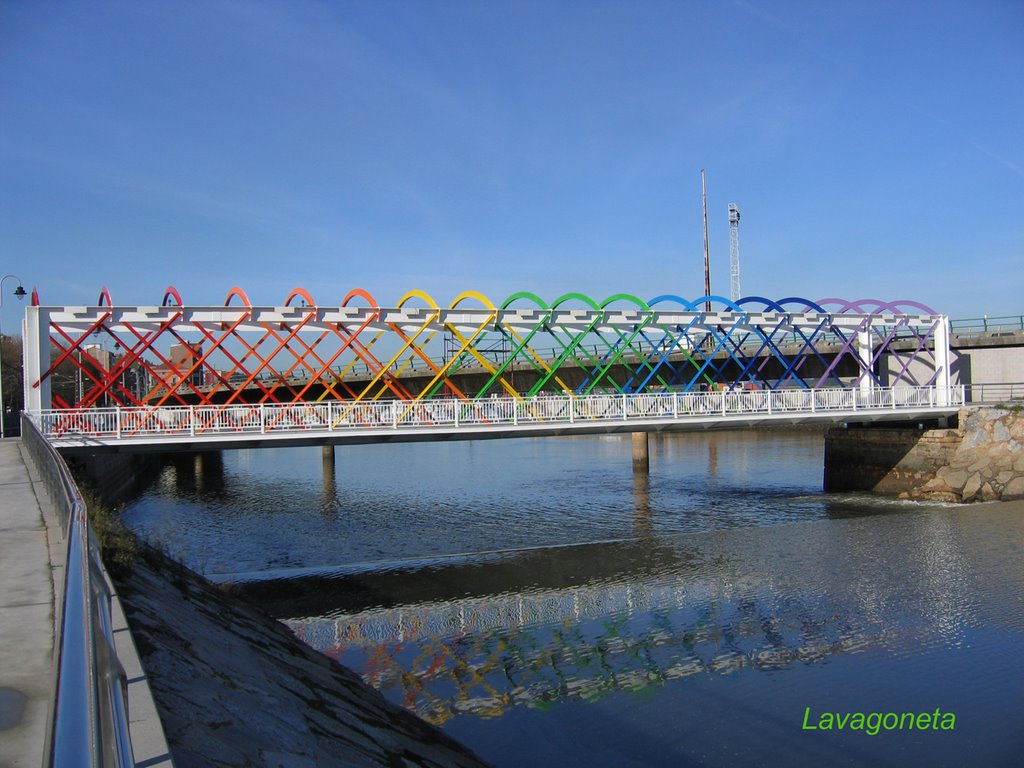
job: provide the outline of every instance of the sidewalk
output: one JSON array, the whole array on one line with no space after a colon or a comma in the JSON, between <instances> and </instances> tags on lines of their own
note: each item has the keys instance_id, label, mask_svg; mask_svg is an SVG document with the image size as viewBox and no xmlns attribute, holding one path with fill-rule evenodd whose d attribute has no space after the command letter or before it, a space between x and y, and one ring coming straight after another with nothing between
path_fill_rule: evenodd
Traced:
<instances>
[{"instance_id":1,"label":"sidewalk","mask_svg":"<svg viewBox=\"0 0 1024 768\"><path fill-rule=\"evenodd\" d=\"M42 766L53 682L52 659L54 631L54 578L43 514L35 496L28 469L22 459L19 439L6 438L0 441L0 766Z\"/></svg>"},{"instance_id":2,"label":"sidewalk","mask_svg":"<svg viewBox=\"0 0 1024 768\"><path fill-rule=\"evenodd\" d=\"M20 439L8 438L0 440L0 767L43 766L54 683L53 650L55 632L54 621L57 590L63 590L66 549L62 524L49 511L49 505L39 503L32 482L40 482L23 457ZM137 768L165 768L173 765L158 714L119 600L112 600L112 623L117 655L127 674L128 702L133 754Z\"/></svg>"}]
</instances>

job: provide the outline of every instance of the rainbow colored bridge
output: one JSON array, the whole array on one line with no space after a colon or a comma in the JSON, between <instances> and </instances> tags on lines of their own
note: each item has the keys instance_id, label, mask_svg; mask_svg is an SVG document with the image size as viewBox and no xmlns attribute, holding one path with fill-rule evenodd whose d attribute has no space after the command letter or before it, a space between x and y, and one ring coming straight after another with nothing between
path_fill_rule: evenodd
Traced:
<instances>
[{"instance_id":1,"label":"rainbow colored bridge","mask_svg":"<svg viewBox=\"0 0 1024 768\"><path fill-rule=\"evenodd\" d=\"M24 319L26 412L57 447L85 450L110 448L179 450L271 444L315 444L687 429L812 421L858 421L948 416L963 402L963 391L950 385L949 319L916 302L785 299L658 296L647 302L623 292L599 302L574 292L547 303L533 293L517 292L498 305L476 292L461 293L445 309L423 291L410 291L391 307L382 307L366 290L354 289L336 305L319 305L305 289L294 289L280 306L253 305L242 289L232 288L222 306L186 306L175 289L167 288L161 306L115 306L105 288L92 307L41 306L35 293Z\"/></svg>"}]
</instances>

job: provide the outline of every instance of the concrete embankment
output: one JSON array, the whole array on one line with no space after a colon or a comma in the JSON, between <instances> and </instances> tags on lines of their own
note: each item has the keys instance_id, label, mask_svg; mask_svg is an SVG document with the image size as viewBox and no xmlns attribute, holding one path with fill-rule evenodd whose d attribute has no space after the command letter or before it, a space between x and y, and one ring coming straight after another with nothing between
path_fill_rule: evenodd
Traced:
<instances>
[{"instance_id":1,"label":"concrete embankment","mask_svg":"<svg viewBox=\"0 0 1024 768\"><path fill-rule=\"evenodd\" d=\"M828 430L825 441L825 491L861 490L905 498L938 501L962 502L1024 499L1024 413L1020 408L968 406L958 413L958 428L932 430L857 428Z\"/></svg>"},{"instance_id":2,"label":"concrete embankment","mask_svg":"<svg viewBox=\"0 0 1024 768\"><path fill-rule=\"evenodd\" d=\"M478 757L434 727L389 702L349 670L302 644L282 625L254 607L221 590L156 551L146 549L129 574L119 576L119 592L146 669L176 766L434 766L471 767L486 765Z\"/></svg>"}]
</instances>

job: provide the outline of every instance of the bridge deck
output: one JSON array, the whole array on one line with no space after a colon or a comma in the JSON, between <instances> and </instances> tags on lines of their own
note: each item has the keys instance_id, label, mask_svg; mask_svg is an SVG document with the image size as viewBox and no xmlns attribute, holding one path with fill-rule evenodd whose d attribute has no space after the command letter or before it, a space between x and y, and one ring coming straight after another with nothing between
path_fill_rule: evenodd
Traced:
<instances>
[{"instance_id":1,"label":"bridge deck","mask_svg":"<svg viewBox=\"0 0 1024 768\"><path fill-rule=\"evenodd\" d=\"M941 418L955 414L963 400L963 389L945 390L934 387L903 387L868 391L846 389L644 394L614 396L513 398L490 398L477 401L455 400L297 403L119 409L55 410L32 415L53 446L66 452L127 451L188 451L254 447L460 440L659 431L695 431L759 427Z\"/></svg>"}]
</instances>

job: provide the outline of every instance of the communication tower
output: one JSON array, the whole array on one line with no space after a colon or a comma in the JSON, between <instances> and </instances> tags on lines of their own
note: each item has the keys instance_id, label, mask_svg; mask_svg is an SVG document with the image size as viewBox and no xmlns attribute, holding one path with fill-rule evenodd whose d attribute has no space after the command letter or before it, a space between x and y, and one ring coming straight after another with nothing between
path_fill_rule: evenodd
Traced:
<instances>
[{"instance_id":1,"label":"communication tower","mask_svg":"<svg viewBox=\"0 0 1024 768\"><path fill-rule=\"evenodd\" d=\"M739 229L740 213L738 207L734 204L729 204L728 209L730 239L730 256L731 298L734 302L741 298L740 277L739 240Z\"/></svg>"}]
</instances>

